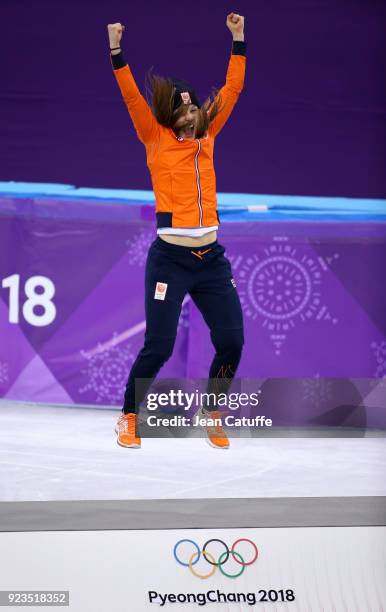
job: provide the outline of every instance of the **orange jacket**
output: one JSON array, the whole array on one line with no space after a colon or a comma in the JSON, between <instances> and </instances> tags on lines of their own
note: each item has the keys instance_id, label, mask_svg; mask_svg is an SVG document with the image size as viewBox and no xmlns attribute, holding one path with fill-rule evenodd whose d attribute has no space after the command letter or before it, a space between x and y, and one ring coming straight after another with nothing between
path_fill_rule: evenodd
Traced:
<instances>
[{"instance_id":1,"label":"orange jacket","mask_svg":"<svg viewBox=\"0 0 386 612\"><path fill-rule=\"evenodd\" d=\"M225 84L220 91L224 107L209 126L208 133L204 138L192 140L178 140L172 129L161 126L155 118L150 108L138 89L130 69L124 60L122 53L110 57L116 78L139 139L146 146L147 164L150 171L156 202L157 227L166 227L189 228L214 226L218 224L216 189L216 180L213 161L214 141L230 115L243 87L245 71L245 43L233 43L232 54L229 61Z\"/></svg>"}]
</instances>

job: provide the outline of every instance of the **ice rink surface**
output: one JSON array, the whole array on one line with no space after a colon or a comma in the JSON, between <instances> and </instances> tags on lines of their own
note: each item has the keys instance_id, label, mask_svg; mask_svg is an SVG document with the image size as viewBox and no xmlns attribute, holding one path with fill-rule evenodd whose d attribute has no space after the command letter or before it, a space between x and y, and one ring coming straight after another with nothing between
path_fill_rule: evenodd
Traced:
<instances>
[{"instance_id":1,"label":"ice rink surface","mask_svg":"<svg viewBox=\"0 0 386 612\"><path fill-rule=\"evenodd\" d=\"M230 498L386 496L386 439L383 432L362 432L361 437L349 437L342 429L342 437L282 437L232 438L230 450L222 451L211 448L203 438L183 439L165 438L143 439L141 450L127 449L117 446L114 428L119 411L37 405L7 402L3 400L0 404L0 501L108 500Z\"/></svg>"}]
</instances>

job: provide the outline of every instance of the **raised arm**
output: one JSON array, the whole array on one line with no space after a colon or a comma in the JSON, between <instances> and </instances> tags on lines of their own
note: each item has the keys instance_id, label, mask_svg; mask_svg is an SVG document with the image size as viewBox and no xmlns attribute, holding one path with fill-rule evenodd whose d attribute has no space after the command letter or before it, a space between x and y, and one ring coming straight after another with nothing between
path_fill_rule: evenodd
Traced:
<instances>
[{"instance_id":1,"label":"raised arm","mask_svg":"<svg viewBox=\"0 0 386 612\"><path fill-rule=\"evenodd\" d=\"M225 85L220 89L219 93L221 100L222 109L210 125L209 131L213 136L217 136L227 121L234 107L243 88L245 75L246 57L246 44L244 40L244 17L232 13L227 16L226 24L232 34L233 40L231 59L229 61Z\"/></svg>"},{"instance_id":2,"label":"raised arm","mask_svg":"<svg viewBox=\"0 0 386 612\"><path fill-rule=\"evenodd\" d=\"M147 145L158 139L160 130L159 125L154 116L146 101L138 89L131 71L124 58L123 53L120 47L120 43L125 26L119 23L107 25L110 45L111 61L113 70L125 103L137 133L138 137L143 144Z\"/></svg>"}]
</instances>

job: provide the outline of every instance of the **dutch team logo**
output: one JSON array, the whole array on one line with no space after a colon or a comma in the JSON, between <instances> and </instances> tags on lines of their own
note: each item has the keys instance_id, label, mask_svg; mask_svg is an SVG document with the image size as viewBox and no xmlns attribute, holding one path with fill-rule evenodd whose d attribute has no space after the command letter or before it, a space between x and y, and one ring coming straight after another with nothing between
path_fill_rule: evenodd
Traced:
<instances>
[{"instance_id":1,"label":"dutch team logo","mask_svg":"<svg viewBox=\"0 0 386 612\"><path fill-rule=\"evenodd\" d=\"M246 567L252 565L257 561L259 554L256 544L251 540L247 538L240 538L235 541L230 548L224 541L216 538L211 538L205 542L202 548L194 541L190 539L182 539L177 542L173 549L173 554L176 561L181 565L188 568L193 575L201 579L207 579L214 575L218 568L223 575L229 578L237 578L244 572ZM208 568L207 572L198 571L197 565L201 559ZM202 563L199 564L201 569Z\"/></svg>"},{"instance_id":2,"label":"dutch team logo","mask_svg":"<svg viewBox=\"0 0 386 612\"><path fill-rule=\"evenodd\" d=\"M154 299L163 300L165 300L168 284L166 283L161 282L157 282L155 292Z\"/></svg>"}]
</instances>

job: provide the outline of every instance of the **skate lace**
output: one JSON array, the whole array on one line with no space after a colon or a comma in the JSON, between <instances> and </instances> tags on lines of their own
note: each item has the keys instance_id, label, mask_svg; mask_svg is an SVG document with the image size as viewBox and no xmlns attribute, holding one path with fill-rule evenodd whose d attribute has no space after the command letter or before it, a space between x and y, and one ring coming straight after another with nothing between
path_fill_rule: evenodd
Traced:
<instances>
[{"instance_id":1,"label":"skate lace","mask_svg":"<svg viewBox=\"0 0 386 612\"><path fill-rule=\"evenodd\" d=\"M127 418L123 417L120 420L119 424L119 428L122 433L129 433L133 435L135 435L135 415L133 414L129 414Z\"/></svg>"},{"instance_id":2,"label":"skate lace","mask_svg":"<svg viewBox=\"0 0 386 612\"><path fill-rule=\"evenodd\" d=\"M209 434L212 435L224 435L224 431L222 425L218 424L214 425L207 425L207 429ZM214 412L212 412L209 418L216 420L220 418L222 414L218 411Z\"/></svg>"}]
</instances>

